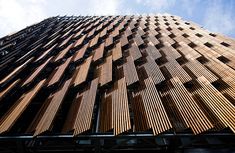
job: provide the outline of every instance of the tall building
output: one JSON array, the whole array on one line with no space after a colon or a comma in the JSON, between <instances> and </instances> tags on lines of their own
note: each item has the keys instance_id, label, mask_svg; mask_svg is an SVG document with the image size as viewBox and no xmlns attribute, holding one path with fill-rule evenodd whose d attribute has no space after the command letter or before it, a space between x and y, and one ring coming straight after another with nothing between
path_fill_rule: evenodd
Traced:
<instances>
[{"instance_id":1,"label":"tall building","mask_svg":"<svg viewBox=\"0 0 235 153\"><path fill-rule=\"evenodd\" d=\"M208 148L232 149L235 143L235 40L219 34L211 33L194 23L185 21L176 16L169 16L160 15L156 16L60 16L49 18L37 24L28 27L18 32L0 39L0 148L4 151L63 151L120 151L125 150L172 151L176 150L187 151L214 151Z\"/></svg>"}]
</instances>

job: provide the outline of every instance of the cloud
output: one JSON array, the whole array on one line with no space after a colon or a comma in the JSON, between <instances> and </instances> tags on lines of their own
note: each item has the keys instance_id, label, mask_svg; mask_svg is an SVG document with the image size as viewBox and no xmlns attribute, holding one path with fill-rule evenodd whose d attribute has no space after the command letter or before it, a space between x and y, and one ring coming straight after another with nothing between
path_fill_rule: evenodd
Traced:
<instances>
[{"instance_id":1,"label":"cloud","mask_svg":"<svg viewBox=\"0 0 235 153\"><path fill-rule=\"evenodd\" d=\"M211 31L216 32L222 33L226 35L228 35L235 31L235 26L234 13L233 13L234 11L232 7L235 5L235 3L231 1L231 4L223 5L222 1L214 1L206 11L204 18L204 22L205 28Z\"/></svg>"},{"instance_id":2,"label":"cloud","mask_svg":"<svg viewBox=\"0 0 235 153\"><path fill-rule=\"evenodd\" d=\"M1 22L0 31L0 37L8 34L12 32L17 31L36 22L38 22L45 18L46 15L44 14L43 5L45 5L45 0L0 0L0 24Z\"/></svg>"},{"instance_id":3,"label":"cloud","mask_svg":"<svg viewBox=\"0 0 235 153\"><path fill-rule=\"evenodd\" d=\"M185 14L186 12L188 16L193 16L193 12L194 12L197 6L200 6L198 4L202 3L202 0L181 0L181 2L180 2L182 6L182 7L185 11Z\"/></svg>"},{"instance_id":4,"label":"cloud","mask_svg":"<svg viewBox=\"0 0 235 153\"><path fill-rule=\"evenodd\" d=\"M114 15L118 14L119 2L119 0L91 0L91 5L88 7L90 11L89 12L96 15Z\"/></svg>"},{"instance_id":5,"label":"cloud","mask_svg":"<svg viewBox=\"0 0 235 153\"><path fill-rule=\"evenodd\" d=\"M159 12L163 12L167 9L168 9L173 6L175 5L176 1L177 0L136 0L137 3L141 5L143 5L148 8L152 10L158 11Z\"/></svg>"},{"instance_id":6,"label":"cloud","mask_svg":"<svg viewBox=\"0 0 235 153\"><path fill-rule=\"evenodd\" d=\"M66 0L66 2L59 0L52 0L48 1L44 0L0 0L0 24L1 22L0 31L0 37L8 34L22 29L30 25L40 21L48 17L53 16L62 15L60 16L67 15L113 15L120 14L123 12L120 8L121 3L122 5L123 0L75 0Z\"/></svg>"},{"instance_id":7,"label":"cloud","mask_svg":"<svg viewBox=\"0 0 235 153\"><path fill-rule=\"evenodd\" d=\"M24 28L42 20L48 17L60 15L104 15L131 14L135 15L142 14L171 13L193 21L198 23L202 25L206 28L212 31L223 33L229 35L234 34L235 29L235 20L233 16L234 12L235 1L229 0L225 2L221 0L206 1L198 0L152 0L66 0L66 2L61 0L0 0L0 37L1 37L12 32L20 30Z\"/></svg>"},{"instance_id":8,"label":"cloud","mask_svg":"<svg viewBox=\"0 0 235 153\"><path fill-rule=\"evenodd\" d=\"M120 1L120 0L78 0L66 0L66 4L64 1L58 0L49 0L48 3L47 14L51 16L54 15L98 15L113 15L118 14L118 9L121 2Z\"/></svg>"}]
</instances>

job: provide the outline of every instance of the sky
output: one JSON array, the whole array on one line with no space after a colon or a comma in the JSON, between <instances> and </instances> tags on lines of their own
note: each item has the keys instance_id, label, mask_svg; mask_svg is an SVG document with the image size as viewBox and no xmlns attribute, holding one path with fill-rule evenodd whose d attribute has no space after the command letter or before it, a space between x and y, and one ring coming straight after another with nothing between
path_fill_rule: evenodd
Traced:
<instances>
[{"instance_id":1,"label":"sky","mask_svg":"<svg viewBox=\"0 0 235 153\"><path fill-rule=\"evenodd\" d=\"M192 21L209 30L209 31L219 33L235 38L235 0L0 0L0 37L16 32L24 28L33 24L41 21L49 17L53 16L62 15L60 16L69 15L128 15L132 14L134 15L138 15L145 14L143 15L162 13L166 13L174 15L181 16L185 20Z\"/></svg>"}]
</instances>

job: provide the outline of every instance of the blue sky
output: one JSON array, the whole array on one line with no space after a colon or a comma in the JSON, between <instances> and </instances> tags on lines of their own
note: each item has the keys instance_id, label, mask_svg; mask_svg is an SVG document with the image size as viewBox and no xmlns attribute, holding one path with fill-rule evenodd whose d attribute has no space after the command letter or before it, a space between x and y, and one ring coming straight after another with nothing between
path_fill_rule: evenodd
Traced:
<instances>
[{"instance_id":1,"label":"blue sky","mask_svg":"<svg viewBox=\"0 0 235 153\"><path fill-rule=\"evenodd\" d=\"M63 0L0 0L0 37L17 31L30 25L40 21L46 18L51 16L62 15L103 15L132 14L136 15L141 14L148 14L167 13L180 16L185 20L192 21L202 26L210 31L224 34L229 36L235 38L235 0Z\"/></svg>"}]
</instances>

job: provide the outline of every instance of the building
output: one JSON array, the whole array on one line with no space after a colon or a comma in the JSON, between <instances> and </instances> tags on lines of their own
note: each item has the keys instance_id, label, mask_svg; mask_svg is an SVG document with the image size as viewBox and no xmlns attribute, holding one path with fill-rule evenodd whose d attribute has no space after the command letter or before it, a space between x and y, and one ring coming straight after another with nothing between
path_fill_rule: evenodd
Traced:
<instances>
[{"instance_id":1,"label":"building","mask_svg":"<svg viewBox=\"0 0 235 153\"><path fill-rule=\"evenodd\" d=\"M234 151L235 109L235 40L219 34L211 33L192 22L187 22L176 16L169 16L160 15L156 16L60 16L49 18L39 23L26 28L16 33L0 39L0 145L1 151L31 152L48 151L96 151L94 152L132 150L163 151L189 151L213 152L213 149L228 152Z\"/></svg>"}]
</instances>

